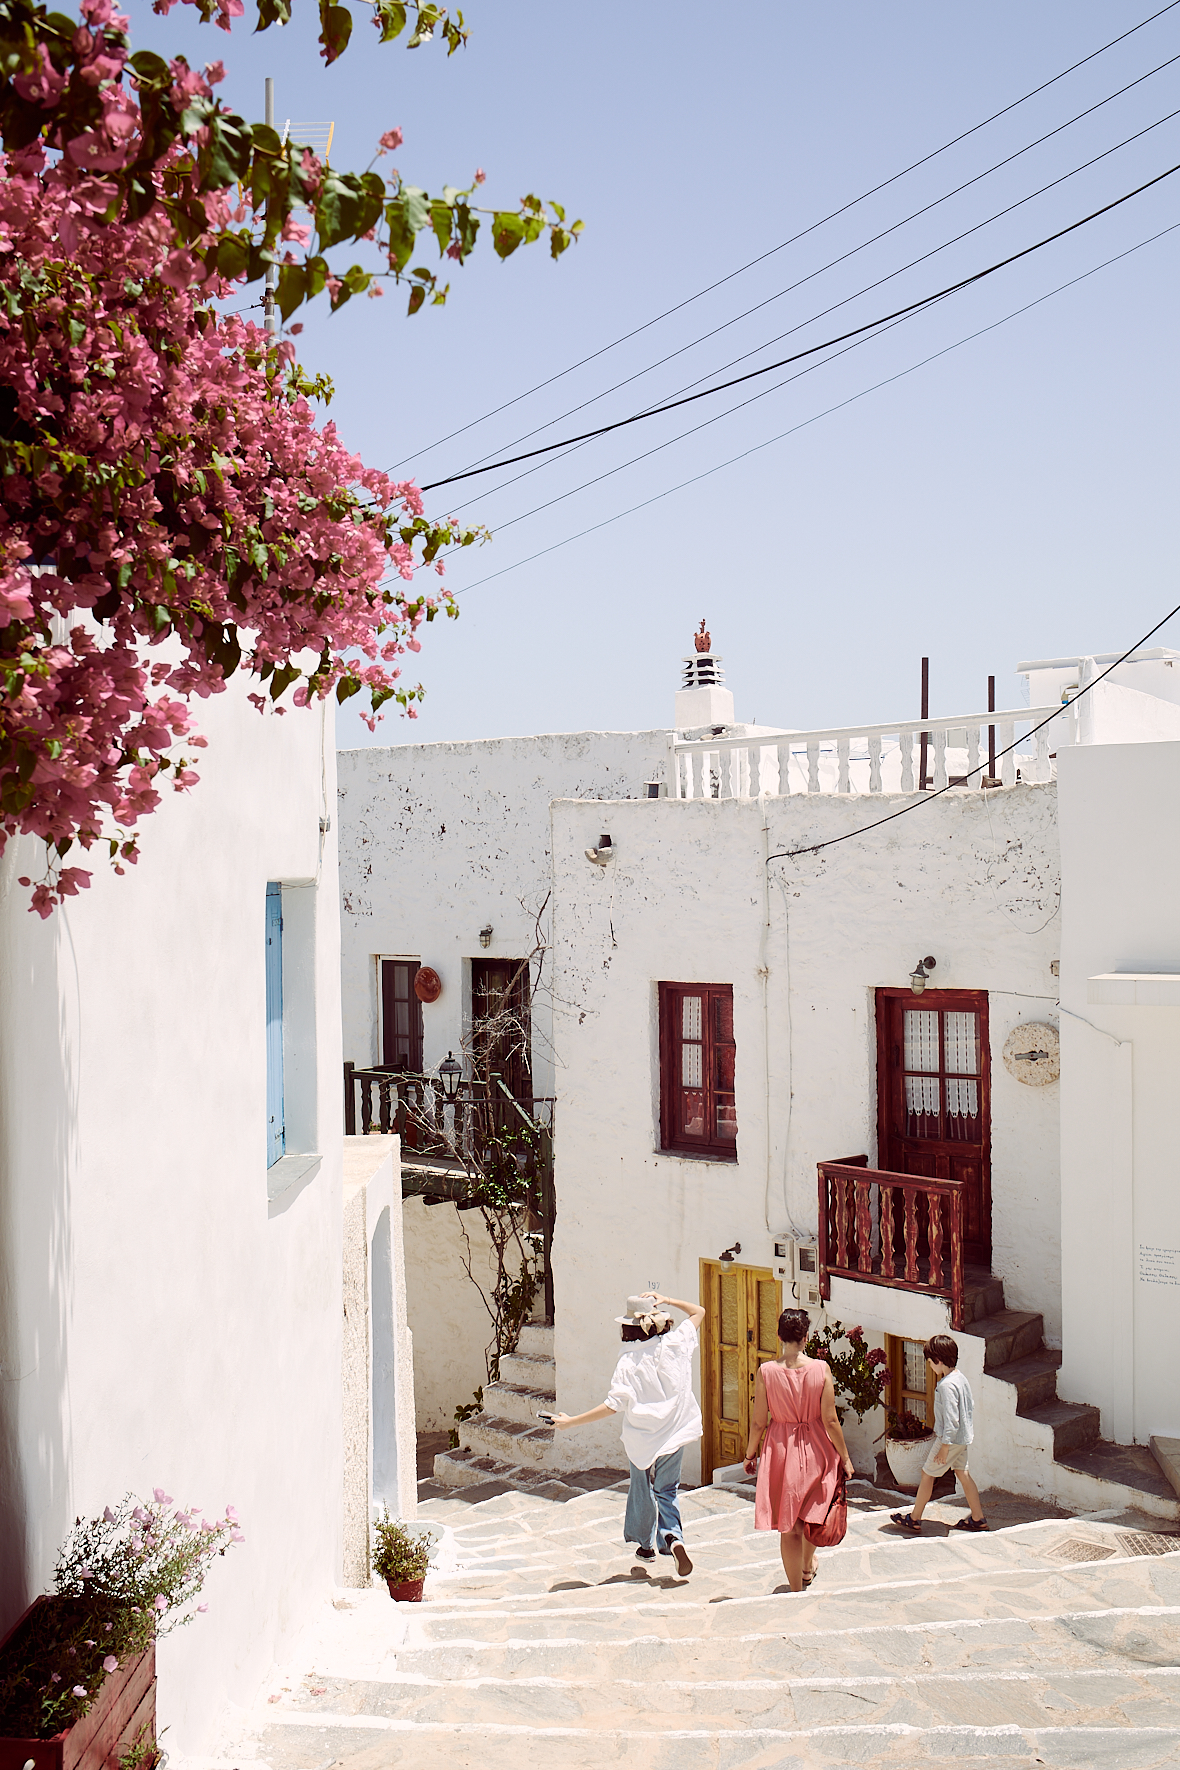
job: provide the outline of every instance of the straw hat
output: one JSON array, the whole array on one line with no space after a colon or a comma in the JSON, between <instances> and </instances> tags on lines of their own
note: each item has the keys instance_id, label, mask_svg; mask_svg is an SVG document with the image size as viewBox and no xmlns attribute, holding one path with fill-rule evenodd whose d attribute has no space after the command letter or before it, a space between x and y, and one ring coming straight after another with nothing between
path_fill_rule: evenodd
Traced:
<instances>
[{"instance_id":1,"label":"straw hat","mask_svg":"<svg viewBox=\"0 0 1180 1770\"><path fill-rule=\"evenodd\" d=\"M627 1298L627 1313L615 1318L618 1324L636 1326L649 1333L653 1328L661 1330L672 1319L661 1306L656 1304L650 1294L632 1297Z\"/></svg>"}]
</instances>

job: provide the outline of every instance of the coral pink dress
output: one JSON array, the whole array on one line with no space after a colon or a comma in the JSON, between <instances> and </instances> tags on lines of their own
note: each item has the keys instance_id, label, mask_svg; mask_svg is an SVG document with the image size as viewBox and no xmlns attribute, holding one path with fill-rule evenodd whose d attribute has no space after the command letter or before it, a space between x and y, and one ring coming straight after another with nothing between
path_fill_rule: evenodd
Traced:
<instances>
[{"instance_id":1,"label":"coral pink dress","mask_svg":"<svg viewBox=\"0 0 1180 1770\"><path fill-rule=\"evenodd\" d=\"M771 1416L762 1446L756 1489L755 1530L790 1531L799 1520L820 1523L826 1516L835 1491L839 1466L838 1456L822 1425L820 1409L828 1366L822 1361L809 1359L792 1369L773 1361L760 1365Z\"/></svg>"}]
</instances>

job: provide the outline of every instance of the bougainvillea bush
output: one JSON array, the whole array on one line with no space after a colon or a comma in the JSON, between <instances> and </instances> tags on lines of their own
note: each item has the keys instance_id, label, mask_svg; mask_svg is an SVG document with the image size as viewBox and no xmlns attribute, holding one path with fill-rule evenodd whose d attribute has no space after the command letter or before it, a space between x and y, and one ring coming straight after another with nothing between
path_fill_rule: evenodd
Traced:
<instances>
[{"instance_id":1,"label":"bougainvillea bush","mask_svg":"<svg viewBox=\"0 0 1180 1770\"><path fill-rule=\"evenodd\" d=\"M851 1409L859 1420L882 1402L887 1380L887 1359L883 1348L868 1349L862 1327L858 1326L845 1330L840 1322L834 1320L810 1337L805 1348L807 1355L827 1363L831 1369L841 1418L846 1409ZM845 1341L845 1350L837 1350L837 1341Z\"/></svg>"},{"instance_id":2,"label":"bougainvillea bush","mask_svg":"<svg viewBox=\"0 0 1180 1770\"><path fill-rule=\"evenodd\" d=\"M198 782L192 701L221 692L237 669L251 676L256 706L368 694L370 722L391 698L411 714L422 691L401 681L403 654L420 650L419 629L451 600L415 587L415 572L477 538L477 530L426 519L416 487L366 468L312 408L332 387L298 368L293 343L218 304L273 270L283 318L325 289L334 308L387 280L409 282L411 313L446 296L427 267L410 263L420 231L460 264L473 248L480 223L469 188L432 199L391 172L337 173L304 148L223 109L213 95L224 70L130 51L125 21L108 0L82 0L80 22L21 0L0 0L0 123L5 151L0 156L0 848L18 832L43 838L48 859L30 906L43 916L92 877L66 855L100 844L118 872L138 857L137 825L169 783L181 792ZM492 212L492 245L502 257L547 231L556 257L577 233L530 196L516 212ZM332 267L324 253L344 242L360 243L367 263ZM322 7L325 53L339 54L348 31ZM384 37L405 25L406 7L386 4L373 15ZM438 8L419 7L416 42L440 24ZM227 26L241 0L201 10ZM396 128L381 137L377 161L401 144ZM266 23L290 14L262 0Z\"/></svg>"},{"instance_id":3,"label":"bougainvillea bush","mask_svg":"<svg viewBox=\"0 0 1180 1770\"><path fill-rule=\"evenodd\" d=\"M117 1508L106 1507L101 1517L78 1521L60 1552L55 1575L55 1598L38 1606L19 1628L0 1656L0 1738L50 1738L79 1721L94 1703L105 1678L145 1650L154 1640L209 1608L198 1601L213 1559L246 1540L233 1505L212 1521L198 1507L178 1508L163 1488L155 1488L152 1502L141 1502L130 1496Z\"/></svg>"}]
</instances>

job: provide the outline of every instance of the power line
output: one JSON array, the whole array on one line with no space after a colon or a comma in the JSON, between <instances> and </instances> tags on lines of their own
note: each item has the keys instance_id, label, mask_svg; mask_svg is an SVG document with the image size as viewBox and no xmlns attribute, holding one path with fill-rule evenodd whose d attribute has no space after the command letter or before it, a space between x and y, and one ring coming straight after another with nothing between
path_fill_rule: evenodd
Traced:
<instances>
[{"instance_id":1,"label":"power line","mask_svg":"<svg viewBox=\"0 0 1180 1770\"><path fill-rule=\"evenodd\" d=\"M931 305L973 285L1092 222L1180 171L1180 162L1127 193L1065 227L971 275L874 320L729 381L646 410L626 418L489 465L469 470L424 485L421 489L426 492L571 446L671 411L748 382Z\"/></svg>"},{"instance_id":2,"label":"power line","mask_svg":"<svg viewBox=\"0 0 1180 1770\"><path fill-rule=\"evenodd\" d=\"M546 422L519 436L511 442L501 446L514 447L549 428L565 420L670 362L779 300L896 232L911 222L924 216L985 179L1104 107L1160 72L1174 65L1180 58L1180 54L1169 58L1047 132L940 196L802 277L678 348L599 393L594 395ZM498 449L468 463L469 467L480 465L502 451ZM733 361L743 360L756 351L750 351ZM1134 135L1126 139L1130 141L1137 139ZM1086 165L1095 163L1089 160ZM967 236L959 234L960 239ZM1125 142L1116 145L1124 146Z\"/></svg>"},{"instance_id":3,"label":"power line","mask_svg":"<svg viewBox=\"0 0 1180 1770\"><path fill-rule=\"evenodd\" d=\"M1064 704L1031 728L1027 734L996 753L998 759L1014 751L1019 743L1025 742L1068 709L1136 652L1180 611L1179 603L1104 671L1080 689L1070 702ZM872 831L917 809L954 789L949 785L924 795L907 806L862 828L817 844L768 855L766 865L772 860L816 853ZM990 759L960 778L963 783L990 766Z\"/></svg>"},{"instance_id":4,"label":"power line","mask_svg":"<svg viewBox=\"0 0 1180 1770\"><path fill-rule=\"evenodd\" d=\"M462 587L455 595L466 594L620 520L697 483L783 440L818 421L907 376L1016 318L1137 251L1180 228L1180 223L1175 223L1025 304L1011 313L896 373L850 396L773 436L622 511L618 511L587 528Z\"/></svg>"},{"instance_id":5,"label":"power line","mask_svg":"<svg viewBox=\"0 0 1180 1770\"><path fill-rule=\"evenodd\" d=\"M792 236L646 322L447 435L399 460L389 472L420 455L425 454L506 410L677 313L869 199L1045 91L1180 5L1180 0L1170 0L1168 4L1002 108Z\"/></svg>"},{"instance_id":6,"label":"power line","mask_svg":"<svg viewBox=\"0 0 1180 1770\"><path fill-rule=\"evenodd\" d=\"M882 286L889 281L946 250L1020 207L1059 185L1126 146L1180 115L1180 110L1174 110L1155 122L1118 143L1056 179L1012 203L947 241L881 277L862 287L851 295L802 321L747 352L725 364L710 373L721 373L778 342L817 320L841 309L874 289ZM531 468L507 481L493 487L488 495L493 496L550 464L550 460L543 459ZM574 452L579 448L585 446L585 440L575 439L571 443L569 449L554 458L558 460L565 458L567 454ZM711 378L706 375L677 389L673 398L686 393L694 386L699 386L701 380ZM799 377L793 376L788 378L765 391L770 392L788 384ZM752 401L742 401L719 416L725 417L730 412L739 410ZM582 483L586 485L592 485L602 478L608 477L609 473L596 476L593 480ZM669 440L676 441L680 437L694 434L694 430L688 430ZM469 499L467 504L457 506L458 511L467 508L476 499ZM658 451L650 450L634 460L645 459L646 455ZM511 523L497 525L501 528L513 525ZM569 493L563 493L562 497L572 495ZM759 398L764 396L760 394L752 397ZM698 426L694 429L704 428L706 426ZM513 518L512 523L521 519ZM845 352L837 352L836 355L841 355ZM550 503L559 501L553 498ZM609 472L618 471L612 468ZM575 491L583 488L575 487ZM835 360L829 358L824 361ZM709 423L716 422L709 419ZM666 405L664 409L670 409ZM544 508L548 506L537 507Z\"/></svg>"}]
</instances>

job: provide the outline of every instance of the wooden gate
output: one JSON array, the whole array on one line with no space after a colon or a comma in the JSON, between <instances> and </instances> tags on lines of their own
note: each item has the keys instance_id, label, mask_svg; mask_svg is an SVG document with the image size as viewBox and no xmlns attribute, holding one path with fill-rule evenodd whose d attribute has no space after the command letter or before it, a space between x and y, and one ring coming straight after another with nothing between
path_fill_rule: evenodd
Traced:
<instances>
[{"instance_id":1,"label":"wooden gate","mask_svg":"<svg viewBox=\"0 0 1180 1770\"><path fill-rule=\"evenodd\" d=\"M754 1395L755 1375L758 1365L778 1355L777 1321L782 1308L782 1286L767 1269L704 1260L700 1261L700 1297L706 1312L702 1348L702 1382L704 1429L702 1444L702 1483L709 1483L714 1469L740 1462L745 1455Z\"/></svg>"}]
</instances>

